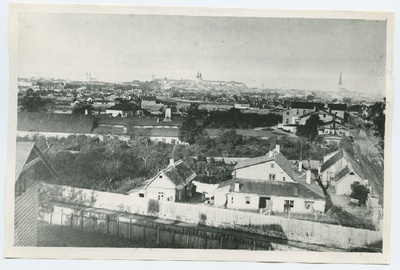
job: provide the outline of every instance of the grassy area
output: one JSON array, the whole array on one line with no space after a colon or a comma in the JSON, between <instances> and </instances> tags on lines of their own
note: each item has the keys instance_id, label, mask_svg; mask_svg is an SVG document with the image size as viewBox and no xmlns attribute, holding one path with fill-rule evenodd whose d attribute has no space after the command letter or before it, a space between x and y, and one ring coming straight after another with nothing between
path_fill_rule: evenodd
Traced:
<instances>
[{"instance_id":1,"label":"grassy area","mask_svg":"<svg viewBox=\"0 0 400 270\"><path fill-rule=\"evenodd\" d=\"M121 238L119 237L92 232L87 231L83 231L79 229L75 229L63 226L52 225L51 226L44 223L39 226L38 246L47 247L112 247L141 248L149 248L154 247L151 243L130 239Z\"/></svg>"}]
</instances>

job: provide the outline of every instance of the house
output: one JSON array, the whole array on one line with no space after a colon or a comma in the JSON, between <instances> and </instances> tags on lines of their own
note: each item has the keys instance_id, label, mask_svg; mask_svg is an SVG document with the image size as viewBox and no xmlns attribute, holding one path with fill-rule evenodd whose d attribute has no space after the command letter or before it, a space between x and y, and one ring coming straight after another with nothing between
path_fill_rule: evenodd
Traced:
<instances>
[{"instance_id":1,"label":"house","mask_svg":"<svg viewBox=\"0 0 400 270\"><path fill-rule=\"evenodd\" d=\"M34 112L18 112L17 131L17 136L23 137L38 134L47 137L67 137L71 135L89 135L95 127L95 119L92 115L72 114L58 114Z\"/></svg>"},{"instance_id":2,"label":"house","mask_svg":"<svg viewBox=\"0 0 400 270\"><path fill-rule=\"evenodd\" d=\"M321 167L320 172L320 176L322 181L325 185L329 184L333 184L333 182L336 182L341 179L337 179L338 175L340 176L340 172L347 167L350 166L354 169L351 170L357 170L358 173L362 171L359 165L350 155L347 151L342 148L324 157L324 162ZM356 173L360 176L363 174Z\"/></svg>"},{"instance_id":3,"label":"house","mask_svg":"<svg viewBox=\"0 0 400 270\"><path fill-rule=\"evenodd\" d=\"M45 178L57 176L56 172L40 150L33 142L17 142L16 147L15 187L14 240L14 246L37 246L39 206L39 184L41 180L46 180ZM41 169L40 173L35 172L36 169Z\"/></svg>"},{"instance_id":4,"label":"house","mask_svg":"<svg viewBox=\"0 0 400 270\"><path fill-rule=\"evenodd\" d=\"M344 136L348 137L350 135L350 131L349 130L345 125L332 120L332 121L327 122L320 126L319 126L318 130L318 134L321 135L329 134L333 135Z\"/></svg>"},{"instance_id":5,"label":"house","mask_svg":"<svg viewBox=\"0 0 400 270\"><path fill-rule=\"evenodd\" d=\"M358 166L354 167L350 164L347 165L347 166L337 173L337 175L332 179L331 183L335 190L336 195L344 195L348 196L351 195L352 190L351 189L351 185L355 182L359 182L360 184L364 184L368 183L365 180L363 173L359 167Z\"/></svg>"},{"instance_id":6,"label":"house","mask_svg":"<svg viewBox=\"0 0 400 270\"><path fill-rule=\"evenodd\" d=\"M320 109L300 116L299 117L296 123L299 125L305 125L307 120L313 115L318 115L319 119L324 122L332 122L330 121L341 122L341 124L344 120L344 119L324 109Z\"/></svg>"},{"instance_id":7,"label":"house","mask_svg":"<svg viewBox=\"0 0 400 270\"><path fill-rule=\"evenodd\" d=\"M315 211L323 212L325 208L325 198L309 189L305 186L296 182L289 182L271 181L248 179L232 179L221 183L214 193L215 200L215 205L219 207L225 207L229 209L246 210L251 210L258 211L261 209L269 211L278 212L312 213Z\"/></svg>"},{"instance_id":8,"label":"house","mask_svg":"<svg viewBox=\"0 0 400 270\"><path fill-rule=\"evenodd\" d=\"M304 125L307 120L310 116L315 114L319 115L320 119L325 122L331 121L334 119L338 120L342 122L344 118L345 113L347 109L347 104L328 104L308 102L292 102L289 109L288 109L283 112L283 116L282 123L278 123L278 128L294 133L297 131L297 125Z\"/></svg>"},{"instance_id":9,"label":"house","mask_svg":"<svg viewBox=\"0 0 400 270\"><path fill-rule=\"evenodd\" d=\"M134 116L137 110L136 105L125 103L120 103L106 109L106 114L110 114L114 117L130 117Z\"/></svg>"},{"instance_id":10,"label":"house","mask_svg":"<svg viewBox=\"0 0 400 270\"><path fill-rule=\"evenodd\" d=\"M250 104L246 102L239 102L234 104L234 108L239 109L245 109L245 110L250 108Z\"/></svg>"},{"instance_id":11,"label":"house","mask_svg":"<svg viewBox=\"0 0 400 270\"><path fill-rule=\"evenodd\" d=\"M233 174L234 178L250 179L257 180L263 180L285 182L295 182L297 177L295 173L291 162L284 156L280 152L280 148L278 144L275 149L271 151L266 155L258 157L247 159L239 162L234 168Z\"/></svg>"},{"instance_id":12,"label":"house","mask_svg":"<svg viewBox=\"0 0 400 270\"><path fill-rule=\"evenodd\" d=\"M156 200L171 201L175 202L178 201L182 201L192 196L192 180L196 177L196 173L189 168L182 160L175 161L171 159L168 167L163 169L152 178L148 180L146 180L144 184L128 192L130 196L145 198Z\"/></svg>"}]
</instances>

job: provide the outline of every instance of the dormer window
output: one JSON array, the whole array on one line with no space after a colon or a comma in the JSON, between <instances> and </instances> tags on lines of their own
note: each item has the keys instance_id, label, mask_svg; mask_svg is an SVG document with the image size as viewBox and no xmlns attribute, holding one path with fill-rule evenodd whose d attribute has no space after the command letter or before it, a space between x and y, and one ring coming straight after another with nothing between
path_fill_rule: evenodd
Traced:
<instances>
[{"instance_id":1,"label":"dormer window","mask_svg":"<svg viewBox=\"0 0 400 270\"><path fill-rule=\"evenodd\" d=\"M271 164L271 168L274 168L274 164L272 162Z\"/></svg>"}]
</instances>

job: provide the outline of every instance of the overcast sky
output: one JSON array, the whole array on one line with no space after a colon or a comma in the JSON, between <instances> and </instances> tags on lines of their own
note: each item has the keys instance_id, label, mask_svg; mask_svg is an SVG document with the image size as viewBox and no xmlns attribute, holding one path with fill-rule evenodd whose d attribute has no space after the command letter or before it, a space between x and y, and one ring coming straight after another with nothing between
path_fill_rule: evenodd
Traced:
<instances>
[{"instance_id":1,"label":"overcast sky","mask_svg":"<svg viewBox=\"0 0 400 270\"><path fill-rule=\"evenodd\" d=\"M100 80L113 81L150 80L153 73L156 78L194 79L198 70L202 71L204 80L232 80L244 82L249 86L272 88L295 89L336 90L340 72L343 72L343 83L351 91L378 93L384 91L385 84L386 32L386 21L348 20L260 18L163 16L125 15L47 14L24 13L19 16L18 55L18 77L28 77L35 76L83 80L87 71Z\"/></svg>"}]
</instances>

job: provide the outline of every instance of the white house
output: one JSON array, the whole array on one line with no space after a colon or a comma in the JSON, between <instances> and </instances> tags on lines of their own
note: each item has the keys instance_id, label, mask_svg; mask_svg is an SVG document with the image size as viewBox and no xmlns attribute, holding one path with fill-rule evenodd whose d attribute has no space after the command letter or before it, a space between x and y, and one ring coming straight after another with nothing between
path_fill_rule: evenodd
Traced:
<instances>
[{"instance_id":1,"label":"white house","mask_svg":"<svg viewBox=\"0 0 400 270\"><path fill-rule=\"evenodd\" d=\"M298 213L312 213L315 211L323 212L325 208L325 198L299 183L293 182L285 182L245 179L233 179L222 183L214 193L216 206L225 207L229 209L246 210L255 210L259 211L261 209L276 212L286 212L288 211Z\"/></svg>"},{"instance_id":2,"label":"white house","mask_svg":"<svg viewBox=\"0 0 400 270\"><path fill-rule=\"evenodd\" d=\"M340 172L344 173L343 170L347 167L351 167L358 172L362 171L359 165L350 155L346 150L341 149L330 154L326 157L324 157L324 162L321 167L320 172L320 176L322 181L325 185L329 183L333 185L333 181L334 182L338 181L337 177L341 175ZM356 173L360 176L363 175L360 173Z\"/></svg>"},{"instance_id":3,"label":"white house","mask_svg":"<svg viewBox=\"0 0 400 270\"><path fill-rule=\"evenodd\" d=\"M333 180L332 182L332 186L334 186L336 195L347 195L347 196L351 195L352 190L351 189L351 185L355 182L359 182L360 184L364 184L365 182L364 177L362 172L358 167L354 167L350 164L344 168L344 169L339 172Z\"/></svg>"},{"instance_id":4,"label":"white house","mask_svg":"<svg viewBox=\"0 0 400 270\"><path fill-rule=\"evenodd\" d=\"M318 127L318 134L320 135L324 135L328 134L330 135L347 136L347 138L350 134L350 132L348 128L344 125L335 121L330 121Z\"/></svg>"},{"instance_id":5,"label":"white house","mask_svg":"<svg viewBox=\"0 0 400 270\"><path fill-rule=\"evenodd\" d=\"M266 155L258 157L247 159L239 162L234 168L233 174L234 178L252 179L259 180L279 181L286 182L296 182L296 176L292 165L290 161L284 156L280 153L280 148L278 144L275 149L271 151Z\"/></svg>"},{"instance_id":6,"label":"white house","mask_svg":"<svg viewBox=\"0 0 400 270\"><path fill-rule=\"evenodd\" d=\"M128 194L132 196L146 198L155 200L172 201L181 201L192 196L192 181L197 174L189 168L181 159L176 162L171 158L169 166L158 173L152 178L146 181L140 186L129 191Z\"/></svg>"},{"instance_id":7,"label":"white house","mask_svg":"<svg viewBox=\"0 0 400 270\"><path fill-rule=\"evenodd\" d=\"M106 114L110 114L114 117L123 117L134 116L135 114L136 109L135 106L129 104L123 103L119 103L121 104L117 104L111 107L106 109Z\"/></svg>"}]
</instances>

